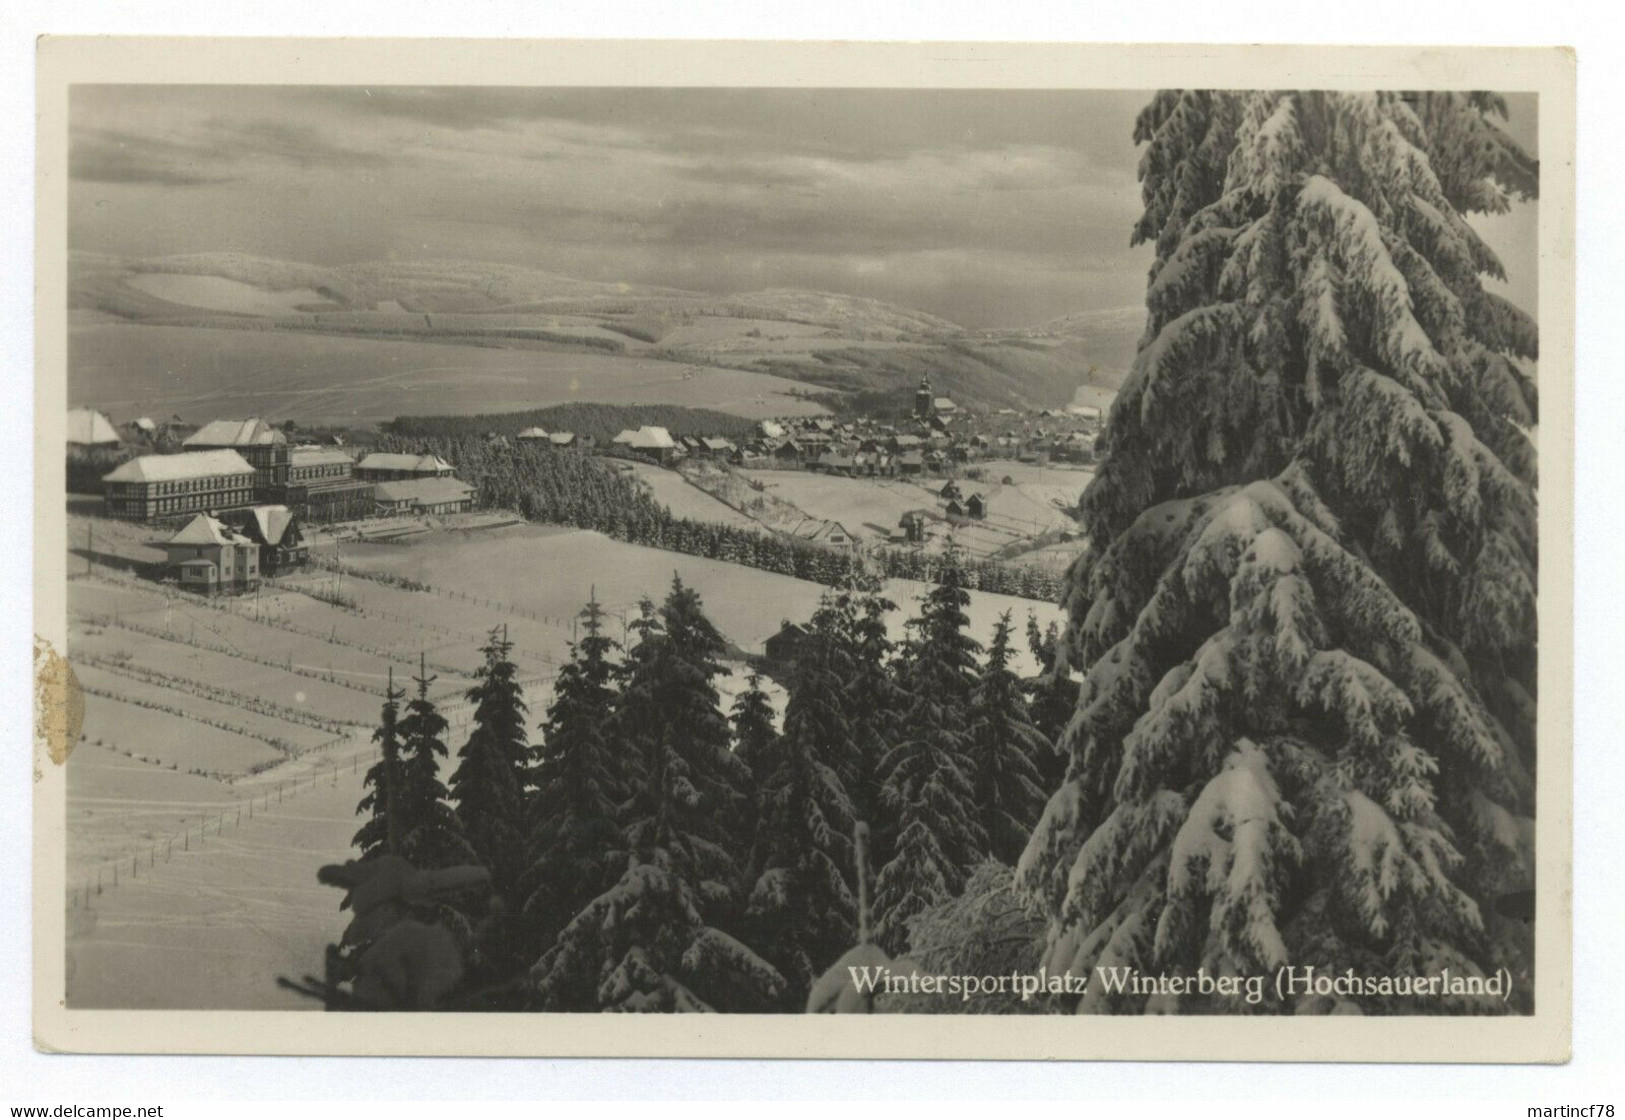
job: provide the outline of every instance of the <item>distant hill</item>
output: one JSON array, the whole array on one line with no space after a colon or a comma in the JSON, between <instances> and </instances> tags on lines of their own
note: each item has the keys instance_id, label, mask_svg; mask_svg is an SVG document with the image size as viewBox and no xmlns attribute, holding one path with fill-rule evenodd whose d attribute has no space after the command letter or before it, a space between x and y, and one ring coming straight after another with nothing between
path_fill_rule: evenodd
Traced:
<instances>
[{"instance_id":1,"label":"distant hill","mask_svg":"<svg viewBox=\"0 0 1625 1120\"><path fill-rule=\"evenodd\" d=\"M404 314L447 313L630 315L640 313L656 317L709 316L804 322L836 328L916 334L960 334L963 328L947 320L865 298L822 292L781 289L727 296L665 287L581 280L516 265L454 261L383 261L328 267L221 252L134 259L87 253L70 253L70 290L74 305L134 317L159 316L181 311L243 314L243 309L220 305L219 299L189 300L177 289L155 300L117 293L122 286L143 293L145 276L212 277L261 291L309 290L330 304L329 311L381 311Z\"/></svg>"},{"instance_id":2,"label":"distant hill","mask_svg":"<svg viewBox=\"0 0 1625 1120\"><path fill-rule=\"evenodd\" d=\"M1091 362L1085 382L1086 387L1115 392L1127 375L1145 328L1146 314L1143 307L1132 306L1077 312L1028 328L982 333L995 337L1016 338L1037 342L1065 343L1090 356ZM1081 393L1077 403L1099 404L1089 393Z\"/></svg>"},{"instance_id":3,"label":"distant hill","mask_svg":"<svg viewBox=\"0 0 1625 1120\"><path fill-rule=\"evenodd\" d=\"M1116 390L1132 356L1143 312L1085 312L1033 328L973 332L939 316L862 297L794 288L723 295L652 286L580 280L522 266L460 261L386 261L327 267L227 253L208 253L141 259L70 253L69 297L78 324L114 321L156 326L220 328L523 349L578 350L667 364L667 379L697 379L717 368L785 378L812 387L823 399L844 394L901 396L928 377L937 391L970 406L1056 407L1067 405L1082 384Z\"/></svg>"},{"instance_id":4,"label":"distant hill","mask_svg":"<svg viewBox=\"0 0 1625 1120\"><path fill-rule=\"evenodd\" d=\"M1071 337L1082 337L1091 333L1132 331L1137 335L1144 330L1146 318L1145 308L1137 305L1117 308L1098 309L1078 312L1056 318L1031 329L1029 333L1060 335Z\"/></svg>"},{"instance_id":5,"label":"distant hill","mask_svg":"<svg viewBox=\"0 0 1625 1120\"><path fill-rule=\"evenodd\" d=\"M963 333L965 329L953 322L919 311L897 307L875 299L816 291L792 289L772 289L730 297L730 302L744 308L770 312L791 320L832 325L867 332L879 331L905 334L955 336Z\"/></svg>"}]
</instances>

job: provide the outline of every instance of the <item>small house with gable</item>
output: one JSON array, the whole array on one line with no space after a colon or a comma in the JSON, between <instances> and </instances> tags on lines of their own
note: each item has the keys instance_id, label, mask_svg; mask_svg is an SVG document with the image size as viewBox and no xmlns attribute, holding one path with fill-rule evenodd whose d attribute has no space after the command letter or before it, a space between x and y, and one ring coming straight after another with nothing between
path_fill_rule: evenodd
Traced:
<instances>
[{"instance_id":1,"label":"small house with gable","mask_svg":"<svg viewBox=\"0 0 1625 1120\"><path fill-rule=\"evenodd\" d=\"M177 573L182 589L202 594L213 594L254 589L260 581L260 545L213 516L199 513L163 545L170 568Z\"/></svg>"},{"instance_id":2,"label":"small house with gable","mask_svg":"<svg viewBox=\"0 0 1625 1120\"><path fill-rule=\"evenodd\" d=\"M221 515L221 521L236 532L259 546L259 570L265 576L271 576L305 565L310 552L304 541L297 516L285 505L258 505L243 509L230 511Z\"/></svg>"}]
</instances>

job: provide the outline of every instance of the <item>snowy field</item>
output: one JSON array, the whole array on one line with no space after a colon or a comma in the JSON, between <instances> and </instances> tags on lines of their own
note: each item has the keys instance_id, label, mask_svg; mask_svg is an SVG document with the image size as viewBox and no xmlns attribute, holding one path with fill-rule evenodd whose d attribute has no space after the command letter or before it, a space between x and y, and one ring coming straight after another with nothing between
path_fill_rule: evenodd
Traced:
<instances>
[{"instance_id":1,"label":"snowy field","mask_svg":"<svg viewBox=\"0 0 1625 1120\"><path fill-rule=\"evenodd\" d=\"M314 569L251 597L202 602L110 570L104 564L69 581L70 650L87 688L84 736L67 763L68 994L71 1005L82 1007L298 1008L301 998L275 988L275 976L320 971L322 948L342 931L338 893L314 882L318 865L348 858L370 734L388 672L403 685L423 654L438 677L430 690L453 725L447 742L454 752L465 738L469 707L463 695L489 629L507 625L534 722L541 723L557 668L568 655L575 616L595 588L617 640L644 596L662 599L675 572L701 594L707 612L731 644L754 655L785 620L806 621L825 589L790 577L615 541L596 533L523 524L488 530L436 530L403 542L323 544L317 552L349 567L411 578L429 588L410 589ZM983 643L1006 608L1021 625L1032 610L1043 625L1060 616L1056 605L976 592L968 611L973 635ZM898 638L925 585L893 580L891 631ZM98 552L147 548L144 531L99 525ZM717 684L726 708L744 684L747 667L737 661ZM1034 668L1023 645L1016 656L1021 672ZM769 686L782 711L783 692Z\"/></svg>"},{"instance_id":2,"label":"snowy field","mask_svg":"<svg viewBox=\"0 0 1625 1120\"><path fill-rule=\"evenodd\" d=\"M812 615L825 588L815 583L723 562L620 542L594 532L524 525L472 534L430 534L402 544L345 544L345 563L397 574L434 586L456 588L546 616L568 618L579 610L593 587L619 628L622 616L635 617L638 600L646 595L658 602L669 588L674 572L701 594L707 614L727 638L746 653L761 654L765 640L785 621L804 621ZM969 615L973 635L985 642L1004 609L1022 624L1030 610L1044 623L1060 617L1060 606L1004 595L972 591ZM887 589L900 608L891 618L893 636L903 637L903 623L927 587L916 581L890 580ZM1023 649L1017 666L1025 673L1033 669Z\"/></svg>"},{"instance_id":3,"label":"snowy field","mask_svg":"<svg viewBox=\"0 0 1625 1120\"><path fill-rule=\"evenodd\" d=\"M1038 569L1058 575L1067 571L1078 556L1083 547L1079 542L1073 541L1023 552L1012 558L1011 562L1023 566Z\"/></svg>"},{"instance_id":4,"label":"snowy field","mask_svg":"<svg viewBox=\"0 0 1625 1120\"><path fill-rule=\"evenodd\" d=\"M762 529L760 523L689 482L682 474L653 464L626 460L605 460L615 469L629 473L648 489L652 497L678 517L754 530Z\"/></svg>"},{"instance_id":5,"label":"snowy field","mask_svg":"<svg viewBox=\"0 0 1625 1120\"><path fill-rule=\"evenodd\" d=\"M73 581L69 608L84 624L72 638L101 657L129 656L136 665L245 692L252 688L275 689L264 697L278 703L301 705L311 702L298 697L322 694L305 682L369 690L381 689L391 668L397 677L418 669L420 652L441 677L435 694L466 688L472 678L447 672L449 665L474 667L478 652L464 639L448 650L446 636L430 629L340 609L290 590L250 597L209 600L149 585Z\"/></svg>"},{"instance_id":6,"label":"snowy field","mask_svg":"<svg viewBox=\"0 0 1625 1120\"><path fill-rule=\"evenodd\" d=\"M275 778L244 785L229 802L198 799L184 808L215 812L230 806L220 831L191 829L189 846L160 847L150 867L141 856L133 879L126 862L120 882L68 909L67 990L70 1007L98 1008L316 1010L312 1001L276 987L277 976L321 975L324 947L340 937L348 918L339 909L342 892L316 883L318 866L350 857L362 776L339 756L337 768L309 765L284 775L285 796L239 821L235 808L275 787ZM92 752L79 751L69 761L70 815L76 775L106 767ZM152 819L154 830L179 831L176 819ZM121 789L128 777L113 773Z\"/></svg>"},{"instance_id":7,"label":"snowy field","mask_svg":"<svg viewBox=\"0 0 1625 1120\"><path fill-rule=\"evenodd\" d=\"M975 464L976 469L983 473L989 484L1001 482L1006 476L1014 483L1035 496L1056 499L1067 505L1074 505L1094 475L1094 469L1080 466L1028 464L1006 459L988 459Z\"/></svg>"},{"instance_id":8,"label":"snowy field","mask_svg":"<svg viewBox=\"0 0 1625 1120\"><path fill-rule=\"evenodd\" d=\"M963 494L981 493L989 504L984 521L966 524L954 531L954 539L969 556L984 558L1045 533L1077 526L1057 502L1075 504L1091 473L994 461L976 467L986 478L957 480ZM939 495L946 479L917 480L897 478L852 479L800 471L740 470L735 473L763 487L766 493L803 511L807 516L839 522L861 540L883 540L894 532L904 514L917 508L942 513L946 504Z\"/></svg>"},{"instance_id":9,"label":"snowy field","mask_svg":"<svg viewBox=\"0 0 1625 1120\"><path fill-rule=\"evenodd\" d=\"M863 540L884 539L895 531L902 516L910 510L937 507L936 497L913 483L892 479L854 479L790 470L739 470L738 475L763 486L768 493L797 507L810 517L840 522L851 533Z\"/></svg>"},{"instance_id":10,"label":"snowy field","mask_svg":"<svg viewBox=\"0 0 1625 1120\"><path fill-rule=\"evenodd\" d=\"M238 314L273 315L298 311L301 306L326 303L326 297L311 288L271 290L219 276L187 275L171 273L145 273L130 277L126 283L142 292L176 304Z\"/></svg>"}]
</instances>

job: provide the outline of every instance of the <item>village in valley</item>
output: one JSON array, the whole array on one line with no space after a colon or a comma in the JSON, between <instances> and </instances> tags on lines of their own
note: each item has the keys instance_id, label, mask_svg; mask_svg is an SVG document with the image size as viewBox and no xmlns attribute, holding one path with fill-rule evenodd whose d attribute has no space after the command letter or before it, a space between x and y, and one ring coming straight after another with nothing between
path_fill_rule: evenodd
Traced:
<instances>
[{"instance_id":1,"label":"village in valley","mask_svg":"<svg viewBox=\"0 0 1625 1120\"><path fill-rule=\"evenodd\" d=\"M971 412L933 391L927 377L920 383L908 421L763 418L747 438L680 434L655 424L623 429L605 444L592 435L531 425L512 434L484 433L494 449L531 447L599 457L608 469L632 476L678 513L690 512L676 492L691 486L768 532L830 548L853 550L882 546L927 551L953 545L976 557L994 557L1019 567L1048 546L1076 540L1075 501L1088 477L1102 418L1098 405L1075 405L1063 410ZM209 420L198 426L137 416L117 427L101 411L80 407L68 415L69 475L84 481L99 461L123 460L100 477L101 504L77 504L76 514L178 528L172 536L152 538L166 552L166 564L148 574L200 595L239 592L308 561L307 531L333 539L393 539L428 531L450 515L471 513L480 504L476 486L457 476L457 467L436 453L353 449L336 433L325 442L306 442L295 424L279 427L263 418ZM696 519L715 511L697 497ZM807 475L853 483L819 484Z\"/></svg>"},{"instance_id":2,"label":"village in valley","mask_svg":"<svg viewBox=\"0 0 1625 1120\"><path fill-rule=\"evenodd\" d=\"M69 599L72 655L86 698L85 728L70 776L68 861L74 992L90 1003L224 1007L272 984L330 936L329 894L309 877L312 863L349 845L378 706L392 681L434 699L456 733L467 724L478 648L491 632L502 632L538 713L580 633L580 611L590 597L607 614L614 638L628 642L641 600L675 578L698 591L732 651L718 685L725 706L756 681L780 711L806 627L839 564L857 564L886 576L895 638L947 552L974 573L970 627L984 642L1002 615L1053 637L1060 577L1081 546L1075 504L1089 478L1102 416L1098 404L1045 409L961 405L923 377L903 408L882 416L784 415L703 427L708 413L596 432L534 422L545 409L451 439L391 433L391 426L316 426L262 417L159 417L80 407L68 415ZM583 528L581 517L518 508L498 480L536 463L592 472L674 525L714 527L726 541L701 548L674 531L650 546L630 530ZM132 905L124 935L152 939L164 953L204 953L186 980L131 984L107 916ZM140 914L178 871L202 906L183 927L159 930ZM1036 652L1021 646L1016 663L1036 673ZM237 945L247 966L227 963L219 946ZM176 864L176 856L208 849L218 858ZM276 907L265 905L264 882L281 891ZM298 997L284 992L270 1006L299 1006ZM245 905L260 916L247 927L237 917ZM271 811L299 799L298 814Z\"/></svg>"}]
</instances>

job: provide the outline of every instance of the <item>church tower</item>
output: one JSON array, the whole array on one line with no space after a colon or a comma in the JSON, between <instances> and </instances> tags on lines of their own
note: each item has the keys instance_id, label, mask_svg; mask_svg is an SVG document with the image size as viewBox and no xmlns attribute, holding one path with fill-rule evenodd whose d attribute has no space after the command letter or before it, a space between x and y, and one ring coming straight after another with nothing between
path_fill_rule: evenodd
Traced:
<instances>
[{"instance_id":1,"label":"church tower","mask_svg":"<svg viewBox=\"0 0 1625 1120\"><path fill-rule=\"evenodd\" d=\"M929 420L934 414L934 397L929 377L925 374L922 378L915 397L914 413L919 420Z\"/></svg>"}]
</instances>

